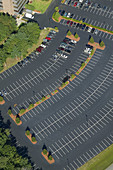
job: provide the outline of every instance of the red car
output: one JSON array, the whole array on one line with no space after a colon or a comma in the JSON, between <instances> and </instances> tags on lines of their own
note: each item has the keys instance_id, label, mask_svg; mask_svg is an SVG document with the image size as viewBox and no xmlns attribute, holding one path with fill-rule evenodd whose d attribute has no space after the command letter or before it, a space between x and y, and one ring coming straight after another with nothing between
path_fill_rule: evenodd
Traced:
<instances>
[{"instance_id":1,"label":"red car","mask_svg":"<svg viewBox=\"0 0 113 170\"><path fill-rule=\"evenodd\" d=\"M44 48L40 46L35 50L37 51L41 53L41 52L43 49Z\"/></svg>"},{"instance_id":2,"label":"red car","mask_svg":"<svg viewBox=\"0 0 113 170\"><path fill-rule=\"evenodd\" d=\"M73 6L76 7L77 3L76 1Z\"/></svg>"},{"instance_id":3,"label":"red car","mask_svg":"<svg viewBox=\"0 0 113 170\"><path fill-rule=\"evenodd\" d=\"M46 37L47 40L51 40L51 38L50 37Z\"/></svg>"},{"instance_id":4,"label":"red car","mask_svg":"<svg viewBox=\"0 0 113 170\"><path fill-rule=\"evenodd\" d=\"M73 23L73 22L71 20L70 25L71 27Z\"/></svg>"},{"instance_id":5,"label":"red car","mask_svg":"<svg viewBox=\"0 0 113 170\"><path fill-rule=\"evenodd\" d=\"M58 49L62 51L64 51L64 48L60 47Z\"/></svg>"},{"instance_id":6,"label":"red car","mask_svg":"<svg viewBox=\"0 0 113 170\"><path fill-rule=\"evenodd\" d=\"M70 22L70 21L68 19L67 24L68 26Z\"/></svg>"}]
</instances>

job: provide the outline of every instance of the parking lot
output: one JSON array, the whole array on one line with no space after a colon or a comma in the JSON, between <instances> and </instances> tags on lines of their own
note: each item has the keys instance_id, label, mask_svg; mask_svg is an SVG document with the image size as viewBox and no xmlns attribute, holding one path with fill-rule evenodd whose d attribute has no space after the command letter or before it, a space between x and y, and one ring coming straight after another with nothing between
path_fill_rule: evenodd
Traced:
<instances>
[{"instance_id":1,"label":"parking lot","mask_svg":"<svg viewBox=\"0 0 113 170\"><path fill-rule=\"evenodd\" d=\"M72 7L79 10L84 10L86 12L101 16L108 18L113 19L113 9L110 7L97 3L89 1L88 3L88 1L84 1L80 3L79 1L75 1L71 0L70 2L70 0L66 0L64 4Z\"/></svg>"},{"instance_id":2,"label":"parking lot","mask_svg":"<svg viewBox=\"0 0 113 170\"><path fill-rule=\"evenodd\" d=\"M46 15L44 24L50 23L51 27L58 26L59 31L52 39L50 34L45 39L40 47L37 47L36 51L29 56L30 60L21 66L18 64L4 72L0 76L0 88L6 92L4 96L6 103L1 109L1 113L4 115L10 106L14 115L18 114L21 108L28 108L30 103L35 103L45 96L49 94L51 97L23 115L21 117L22 125L18 126L13 122L6 113L5 117L11 121L12 131L16 137L16 139L12 137L12 141L17 147L19 152L22 156L26 156L26 150L22 149L21 145L28 147L28 152L34 162L34 169L59 170L57 169L70 170L75 170L113 143L113 132L112 128L113 120L113 95L112 91L113 77L113 58L112 47L113 35L105 33L101 31L96 32L91 30L82 24L82 26L63 20L59 23L56 23L50 20L54 10L53 7L52 12L48 12L42 16L37 14L37 23ZM82 7L75 7L67 4L60 5L61 10L65 10L65 12L73 18L93 25L112 30L113 24L109 22L106 22L106 20L112 21L112 7L100 3L95 1L91 4L95 3L96 6L85 7L88 5L82 5ZM90 36L94 36L95 42L99 42L100 39L104 41L106 47L105 50L96 50L93 56L87 65L73 81L69 81L69 84L61 90L59 90L59 86L63 83L66 77L70 78L70 74L75 74L83 62L85 62L89 55L85 50L87 44ZM42 149L44 145L46 146L48 151L50 151L55 161L55 163L51 165L48 164L41 154ZM31 133L35 135L37 141L37 145L32 145L25 135L25 131L27 127L30 128ZM66 39L66 33L70 30L74 36L76 32L80 37L80 42L75 43L68 39ZM51 93L57 88L59 92L52 96ZM97 18L101 16L101 20ZM97 2L100 6L96 5ZM47 22L47 17L49 18Z\"/></svg>"}]
</instances>

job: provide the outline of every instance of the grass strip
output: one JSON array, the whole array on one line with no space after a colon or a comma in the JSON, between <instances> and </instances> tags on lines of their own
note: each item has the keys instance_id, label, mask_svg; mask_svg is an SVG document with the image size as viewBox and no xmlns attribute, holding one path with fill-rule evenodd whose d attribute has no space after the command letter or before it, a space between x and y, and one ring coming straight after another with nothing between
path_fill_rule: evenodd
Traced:
<instances>
[{"instance_id":1,"label":"grass strip","mask_svg":"<svg viewBox=\"0 0 113 170\"><path fill-rule=\"evenodd\" d=\"M84 165L77 169L78 170L103 170L105 169L113 163L113 144L111 145L103 151L93 158L86 163Z\"/></svg>"}]
</instances>

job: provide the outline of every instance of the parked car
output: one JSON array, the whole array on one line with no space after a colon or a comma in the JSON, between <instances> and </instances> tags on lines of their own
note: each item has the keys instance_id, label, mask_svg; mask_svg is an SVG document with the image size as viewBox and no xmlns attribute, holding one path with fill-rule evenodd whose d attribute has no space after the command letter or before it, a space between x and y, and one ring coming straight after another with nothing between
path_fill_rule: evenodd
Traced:
<instances>
[{"instance_id":1,"label":"parked car","mask_svg":"<svg viewBox=\"0 0 113 170\"><path fill-rule=\"evenodd\" d=\"M0 96L4 97L3 96L3 95L1 91L0 92Z\"/></svg>"},{"instance_id":2,"label":"parked car","mask_svg":"<svg viewBox=\"0 0 113 170\"><path fill-rule=\"evenodd\" d=\"M5 95L7 95L7 93L5 89L4 88L2 93Z\"/></svg>"},{"instance_id":3,"label":"parked car","mask_svg":"<svg viewBox=\"0 0 113 170\"><path fill-rule=\"evenodd\" d=\"M58 47L59 50L64 51L64 48L60 47Z\"/></svg>"},{"instance_id":4,"label":"parked car","mask_svg":"<svg viewBox=\"0 0 113 170\"><path fill-rule=\"evenodd\" d=\"M90 26L87 31L87 32L91 32L92 28Z\"/></svg>"},{"instance_id":5,"label":"parked car","mask_svg":"<svg viewBox=\"0 0 113 170\"><path fill-rule=\"evenodd\" d=\"M46 45L42 44L41 43L41 47L46 48Z\"/></svg>"},{"instance_id":6,"label":"parked car","mask_svg":"<svg viewBox=\"0 0 113 170\"><path fill-rule=\"evenodd\" d=\"M72 13L68 13L67 16L67 18L69 18L71 14Z\"/></svg>"},{"instance_id":7,"label":"parked car","mask_svg":"<svg viewBox=\"0 0 113 170\"><path fill-rule=\"evenodd\" d=\"M82 27L82 30L84 30L86 26L85 23Z\"/></svg>"},{"instance_id":8,"label":"parked car","mask_svg":"<svg viewBox=\"0 0 113 170\"><path fill-rule=\"evenodd\" d=\"M65 49L65 52L69 54L71 53L71 51L67 49Z\"/></svg>"},{"instance_id":9,"label":"parked car","mask_svg":"<svg viewBox=\"0 0 113 170\"><path fill-rule=\"evenodd\" d=\"M95 29L96 28L92 28L91 33L94 33Z\"/></svg>"},{"instance_id":10,"label":"parked car","mask_svg":"<svg viewBox=\"0 0 113 170\"><path fill-rule=\"evenodd\" d=\"M51 40L51 38L50 37L46 37L47 40Z\"/></svg>"},{"instance_id":11,"label":"parked car","mask_svg":"<svg viewBox=\"0 0 113 170\"><path fill-rule=\"evenodd\" d=\"M75 2L73 6L76 7L77 6L77 2Z\"/></svg>"},{"instance_id":12,"label":"parked car","mask_svg":"<svg viewBox=\"0 0 113 170\"><path fill-rule=\"evenodd\" d=\"M85 31L88 31L89 27L87 26L86 25Z\"/></svg>"},{"instance_id":13,"label":"parked car","mask_svg":"<svg viewBox=\"0 0 113 170\"><path fill-rule=\"evenodd\" d=\"M97 35L99 31L98 29L95 29L94 34L96 34Z\"/></svg>"},{"instance_id":14,"label":"parked car","mask_svg":"<svg viewBox=\"0 0 113 170\"><path fill-rule=\"evenodd\" d=\"M68 26L70 22L70 21L68 19L67 24Z\"/></svg>"},{"instance_id":15,"label":"parked car","mask_svg":"<svg viewBox=\"0 0 113 170\"><path fill-rule=\"evenodd\" d=\"M71 20L70 25L71 27L73 23L73 22Z\"/></svg>"},{"instance_id":16,"label":"parked car","mask_svg":"<svg viewBox=\"0 0 113 170\"><path fill-rule=\"evenodd\" d=\"M67 17L68 13L66 12L65 11L64 16Z\"/></svg>"},{"instance_id":17,"label":"parked car","mask_svg":"<svg viewBox=\"0 0 113 170\"><path fill-rule=\"evenodd\" d=\"M35 50L38 51L40 53L41 53L43 49L44 48L40 46Z\"/></svg>"}]
</instances>

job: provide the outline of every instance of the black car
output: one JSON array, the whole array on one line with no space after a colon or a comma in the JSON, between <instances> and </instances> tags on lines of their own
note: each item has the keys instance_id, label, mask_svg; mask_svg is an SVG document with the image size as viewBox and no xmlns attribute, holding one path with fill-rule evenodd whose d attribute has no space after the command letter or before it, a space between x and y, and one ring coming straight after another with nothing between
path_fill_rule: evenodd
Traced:
<instances>
[{"instance_id":1,"label":"black car","mask_svg":"<svg viewBox=\"0 0 113 170\"><path fill-rule=\"evenodd\" d=\"M63 16L65 12L64 9L61 13L61 16Z\"/></svg>"},{"instance_id":2,"label":"black car","mask_svg":"<svg viewBox=\"0 0 113 170\"><path fill-rule=\"evenodd\" d=\"M79 8L82 8L83 4L82 2Z\"/></svg>"},{"instance_id":3,"label":"black car","mask_svg":"<svg viewBox=\"0 0 113 170\"><path fill-rule=\"evenodd\" d=\"M73 18L74 14L71 14L70 18Z\"/></svg>"},{"instance_id":4,"label":"black car","mask_svg":"<svg viewBox=\"0 0 113 170\"><path fill-rule=\"evenodd\" d=\"M87 31L89 27L87 26L85 29L85 31Z\"/></svg>"},{"instance_id":5,"label":"black car","mask_svg":"<svg viewBox=\"0 0 113 170\"><path fill-rule=\"evenodd\" d=\"M17 63L21 68L22 64L21 62L20 62Z\"/></svg>"},{"instance_id":6,"label":"black car","mask_svg":"<svg viewBox=\"0 0 113 170\"><path fill-rule=\"evenodd\" d=\"M80 24L78 23L77 22L76 28L78 28Z\"/></svg>"},{"instance_id":7,"label":"black car","mask_svg":"<svg viewBox=\"0 0 113 170\"><path fill-rule=\"evenodd\" d=\"M65 48L65 52L69 53L70 55L71 51L67 49L66 49Z\"/></svg>"},{"instance_id":8,"label":"black car","mask_svg":"<svg viewBox=\"0 0 113 170\"><path fill-rule=\"evenodd\" d=\"M94 33L95 29L96 28L92 28L91 33Z\"/></svg>"},{"instance_id":9,"label":"black car","mask_svg":"<svg viewBox=\"0 0 113 170\"><path fill-rule=\"evenodd\" d=\"M82 21L85 22L86 18L83 18Z\"/></svg>"},{"instance_id":10,"label":"black car","mask_svg":"<svg viewBox=\"0 0 113 170\"><path fill-rule=\"evenodd\" d=\"M76 27L76 23L74 21L73 27L75 28Z\"/></svg>"},{"instance_id":11,"label":"black car","mask_svg":"<svg viewBox=\"0 0 113 170\"><path fill-rule=\"evenodd\" d=\"M29 62L31 59L31 57L27 56L26 58Z\"/></svg>"},{"instance_id":12,"label":"black car","mask_svg":"<svg viewBox=\"0 0 113 170\"><path fill-rule=\"evenodd\" d=\"M86 26L85 23L82 27L82 30L84 30Z\"/></svg>"},{"instance_id":13,"label":"black car","mask_svg":"<svg viewBox=\"0 0 113 170\"><path fill-rule=\"evenodd\" d=\"M82 29L83 25L81 24L80 23L79 28Z\"/></svg>"},{"instance_id":14,"label":"black car","mask_svg":"<svg viewBox=\"0 0 113 170\"><path fill-rule=\"evenodd\" d=\"M70 6L71 0L68 2L68 6L69 4Z\"/></svg>"}]
</instances>

